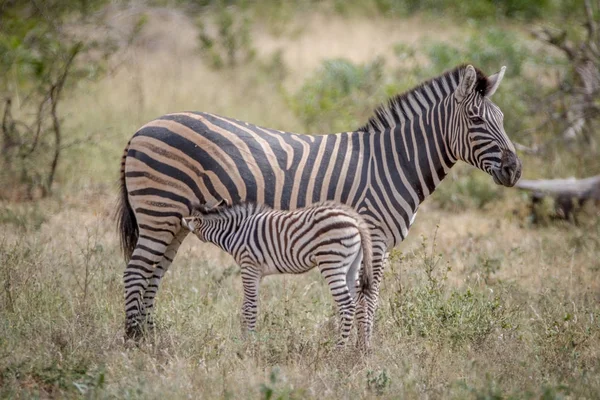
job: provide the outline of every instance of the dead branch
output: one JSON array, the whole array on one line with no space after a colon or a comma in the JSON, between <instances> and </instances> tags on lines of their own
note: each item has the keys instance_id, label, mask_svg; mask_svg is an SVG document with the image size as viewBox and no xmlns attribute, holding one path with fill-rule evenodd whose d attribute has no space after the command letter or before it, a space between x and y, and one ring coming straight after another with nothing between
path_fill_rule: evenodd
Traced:
<instances>
[{"instance_id":1,"label":"dead branch","mask_svg":"<svg viewBox=\"0 0 600 400\"><path fill-rule=\"evenodd\" d=\"M560 196L584 200L591 199L600 200L600 175L582 179L571 178L563 179L537 180L520 180L516 185L517 188L524 190L533 192L540 196L546 195L556 197Z\"/></svg>"},{"instance_id":2,"label":"dead branch","mask_svg":"<svg viewBox=\"0 0 600 400\"><path fill-rule=\"evenodd\" d=\"M600 175L582 179L571 178L565 179L537 180L520 180L516 185L517 188L531 192L531 208L533 221L537 221L538 218L536 208L536 204L540 203L545 197L552 197L554 200L554 206L557 218L564 219L577 223L576 212L577 208L581 206L589 200L600 202Z\"/></svg>"},{"instance_id":3,"label":"dead branch","mask_svg":"<svg viewBox=\"0 0 600 400\"><path fill-rule=\"evenodd\" d=\"M533 37L562 52L570 64L570 68L565 76L559 79L559 97L546 97L546 104L542 107L556 110L548 118L559 121L563 126L560 138L564 141L570 141L582 137L591 145L589 149L595 153L595 136L592 130L593 124L600 116L600 108L597 103L600 96L600 31L598 27L598 13L600 9L600 1L584 0L584 14L580 23L585 29L585 34L578 38L570 36L567 29L546 27L529 31Z\"/></svg>"},{"instance_id":4,"label":"dead branch","mask_svg":"<svg viewBox=\"0 0 600 400\"><path fill-rule=\"evenodd\" d=\"M83 47L83 43L79 42L73 47L69 56L63 68L62 73L50 89L49 94L51 108L50 112L52 120L55 141L54 154L47 180L46 187L44 190L45 194L50 193L56 170L61 150L61 141L62 137L60 121L57 112L57 108L60 97L72 65L75 59Z\"/></svg>"}]
</instances>

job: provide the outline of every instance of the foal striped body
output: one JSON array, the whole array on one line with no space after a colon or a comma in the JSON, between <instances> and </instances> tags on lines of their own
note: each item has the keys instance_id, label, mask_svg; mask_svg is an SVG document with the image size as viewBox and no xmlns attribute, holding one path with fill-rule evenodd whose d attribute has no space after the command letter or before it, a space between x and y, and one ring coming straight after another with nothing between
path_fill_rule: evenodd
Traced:
<instances>
[{"instance_id":1,"label":"foal striped body","mask_svg":"<svg viewBox=\"0 0 600 400\"><path fill-rule=\"evenodd\" d=\"M372 245L368 227L360 215L349 207L329 201L292 211L273 210L263 205L245 203L208 209L200 207L181 222L200 239L214 244L232 255L241 268L244 293L242 316L246 329L253 331L256 325L259 282L263 276L282 273L299 274L318 267L329 287L339 311L341 336L338 345L344 345L347 341L353 323L357 299L356 282L361 264L365 265L361 275L361 290L365 293L370 293L372 281ZM362 344L368 347L364 333L368 331L371 322L362 318L358 320Z\"/></svg>"}]
</instances>

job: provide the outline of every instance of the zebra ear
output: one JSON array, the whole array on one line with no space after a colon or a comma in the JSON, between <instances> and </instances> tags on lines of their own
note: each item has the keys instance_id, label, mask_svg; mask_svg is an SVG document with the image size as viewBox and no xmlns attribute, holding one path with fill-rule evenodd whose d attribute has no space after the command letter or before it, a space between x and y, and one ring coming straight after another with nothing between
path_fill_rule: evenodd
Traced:
<instances>
[{"instance_id":1,"label":"zebra ear","mask_svg":"<svg viewBox=\"0 0 600 400\"><path fill-rule=\"evenodd\" d=\"M474 90L477 82L477 74L474 67L472 65L468 65L465 69L462 78L459 83L458 87L456 91L456 97L459 102L461 101Z\"/></svg>"},{"instance_id":2,"label":"zebra ear","mask_svg":"<svg viewBox=\"0 0 600 400\"><path fill-rule=\"evenodd\" d=\"M503 66L499 72L495 74L488 77L488 81L486 91L486 97L491 97L496 91L504 76L506 68L506 66Z\"/></svg>"},{"instance_id":3,"label":"zebra ear","mask_svg":"<svg viewBox=\"0 0 600 400\"><path fill-rule=\"evenodd\" d=\"M225 207L229 205L228 201L224 198L222 198L219 202L212 207L213 208L221 207Z\"/></svg>"},{"instance_id":4,"label":"zebra ear","mask_svg":"<svg viewBox=\"0 0 600 400\"><path fill-rule=\"evenodd\" d=\"M196 226L196 217L182 217L182 226L183 226L187 229L193 232L195 230Z\"/></svg>"}]
</instances>

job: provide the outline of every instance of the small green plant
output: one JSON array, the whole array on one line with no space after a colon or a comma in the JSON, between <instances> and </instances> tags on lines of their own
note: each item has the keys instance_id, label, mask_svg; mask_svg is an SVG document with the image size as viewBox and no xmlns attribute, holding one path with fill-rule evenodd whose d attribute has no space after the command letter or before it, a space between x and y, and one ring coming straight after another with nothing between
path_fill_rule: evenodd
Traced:
<instances>
[{"instance_id":1,"label":"small green plant","mask_svg":"<svg viewBox=\"0 0 600 400\"><path fill-rule=\"evenodd\" d=\"M260 390L263 396L263 400L271 400L275 392L274 386L278 383L278 379L279 369L275 366L271 371L269 377L269 384L262 383L260 386Z\"/></svg>"},{"instance_id":2,"label":"small green plant","mask_svg":"<svg viewBox=\"0 0 600 400\"><path fill-rule=\"evenodd\" d=\"M436 229L430 246L426 237L422 238L420 256L416 259L424 276L424 284L412 287L407 291L397 292L393 298L390 307L394 320L399 328L407 335L414 335L427 338L440 343L448 342L455 348L466 344L481 345L492 332L516 329L517 309L505 301L501 290L497 294L471 288L447 288L448 273L452 271L450 265L442 266L443 254L436 254Z\"/></svg>"},{"instance_id":3,"label":"small green plant","mask_svg":"<svg viewBox=\"0 0 600 400\"><path fill-rule=\"evenodd\" d=\"M285 383L281 376L279 367L275 366L271 370L268 383L262 383L260 386L260 390L263 400L281 400L300 399L305 397L305 392L301 389L295 389L286 385L282 389L281 385Z\"/></svg>"},{"instance_id":4,"label":"small green plant","mask_svg":"<svg viewBox=\"0 0 600 400\"><path fill-rule=\"evenodd\" d=\"M367 370L367 389L373 392L379 396L384 394L386 390L391 385L391 379L386 370L386 369L379 371Z\"/></svg>"}]
</instances>

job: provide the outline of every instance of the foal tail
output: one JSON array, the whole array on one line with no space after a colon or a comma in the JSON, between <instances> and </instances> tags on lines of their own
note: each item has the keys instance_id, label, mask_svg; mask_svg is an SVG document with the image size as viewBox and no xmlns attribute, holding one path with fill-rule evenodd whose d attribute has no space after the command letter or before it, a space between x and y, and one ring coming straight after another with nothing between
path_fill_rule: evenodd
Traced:
<instances>
[{"instance_id":1,"label":"foal tail","mask_svg":"<svg viewBox=\"0 0 600 400\"><path fill-rule=\"evenodd\" d=\"M358 229L360 234L363 254L363 270L360 284L362 293L368 293L372 290L373 280L373 269L372 264L373 254L372 241L369 228L367 224L361 216L357 214Z\"/></svg>"}]
</instances>

